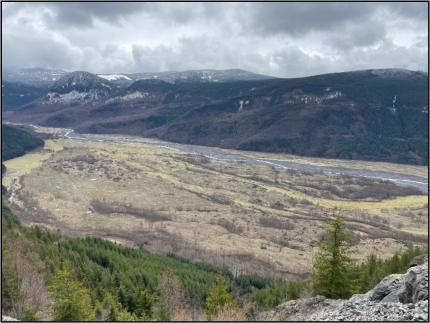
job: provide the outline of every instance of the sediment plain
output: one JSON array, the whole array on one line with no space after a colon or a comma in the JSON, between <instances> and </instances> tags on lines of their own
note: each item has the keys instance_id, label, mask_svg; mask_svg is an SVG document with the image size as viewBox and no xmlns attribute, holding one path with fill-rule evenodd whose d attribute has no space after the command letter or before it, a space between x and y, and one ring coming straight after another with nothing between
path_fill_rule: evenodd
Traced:
<instances>
[{"instance_id":1,"label":"sediment plain","mask_svg":"<svg viewBox=\"0 0 430 323\"><path fill-rule=\"evenodd\" d=\"M317 243L330 219L338 212L343 215L350 230L354 258L359 260L371 253L387 257L411 244L427 245L428 229L428 193L413 187L362 177L284 169L268 164L250 164L243 161L219 160L162 146L119 140L125 136L106 136L107 140L78 140L65 137L63 132L53 129L38 129L53 134L52 139L46 141L44 148L5 162L7 170L2 182L8 189L7 202L26 225L41 225L64 234L83 236L98 236L132 246L141 247L160 253L173 253L192 260L201 260L227 266L235 273L252 272L288 278L305 277L310 273ZM428 167L354 161L319 160L288 155L245 152L244 155L270 160L293 160L297 162L381 171L390 171L406 175L426 177Z\"/></svg>"}]
</instances>

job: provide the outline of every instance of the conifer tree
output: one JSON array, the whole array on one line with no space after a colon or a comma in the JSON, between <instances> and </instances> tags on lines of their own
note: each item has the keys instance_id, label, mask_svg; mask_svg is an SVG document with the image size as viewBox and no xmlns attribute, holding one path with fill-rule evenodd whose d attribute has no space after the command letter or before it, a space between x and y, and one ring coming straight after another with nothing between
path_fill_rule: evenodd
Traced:
<instances>
[{"instance_id":1,"label":"conifer tree","mask_svg":"<svg viewBox=\"0 0 430 323\"><path fill-rule=\"evenodd\" d=\"M136 302L135 306L136 306L134 313L142 320L149 320L152 314L153 298L151 294L147 289L142 289L144 290L139 290L135 296Z\"/></svg>"},{"instance_id":2,"label":"conifer tree","mask_svg":"<svg viewBox=\"0 0 430 323\"><path fill-rule=\"evenodd\" d=\"M155 320L160 321L170 321L171 319L171 314L166 301L164 297L160 297L160 298L156 307L155 310L154 314Z\"/></svg>"},{"instance_id":3,"label":"conifer tree","mask_svg":"<svg viewBox=\"0 0 430 323\"><path fill-rule=\"evenodd\" d=\"M378 268L378 263L376 255L372 254L367 257L365 264L364 262L363 271L361 274L362 275L360 285L360 292L365 292L373 287L377 283L379 278L377 270Z\"/></svg>"},{"instance_id":4,"label":"conifer tree","mask_svg":"<svg viewBox=\"0 0 430 323\"><path fill-rule=\"evenodd\" d=\"M64 269L57 271L54 276L50 285L49 291L55 302L53 306L53 319L59 321L86 321L95 319L94 310L91 304L91 299L88 290L78 281L74 279L69 269L65 268Z\"/></svg>"},{"instance_id":5,"label":"conifer tree","mask_svg":"<svg viewBox=\"0 0 430 323\"><path fill-rule=\"evenodd\" d=\"M353 290L353 286L351 274L351 260L349 256L349 247L347 241L347 235L343 219L338 214L328 227L325 236L319 243L319 252L314 261L313 286L315 293L331 298L346 298L352 295Z\"/></svg>"},{"instance_id":6,"label":"conifer tree","mask_svg":"<svg viewBox=\"0 0 430 323\"><path fill-rule=\"evenodd\" d=\"M230 294L228 290L228 286L223 276L217 275L215 279L214 283L206 299L204 312L208 320L210 320L215 316L222 310L234 307L235 303L233 298L231 294Z\"/></svg>"}]
</instances>

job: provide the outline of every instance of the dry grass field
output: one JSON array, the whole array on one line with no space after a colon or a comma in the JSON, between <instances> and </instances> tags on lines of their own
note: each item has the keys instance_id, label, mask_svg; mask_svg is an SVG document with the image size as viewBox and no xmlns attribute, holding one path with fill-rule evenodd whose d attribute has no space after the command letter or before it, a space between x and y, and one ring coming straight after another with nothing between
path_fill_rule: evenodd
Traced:
<instances>
[{"instance_id":1,"label":"dry grass field","mask_svg":"<svg viewBox=\"0 0 430 323\"><path fill-rule=\"evenodd\" d=\"M253 152L241 151L241 155L248 155L264 159L287 161L302 162L307 164L323 166L337 167L341 167L364 170L377 171L382 171L423 177L428 178L428 168L424 166L391 163L385 162L364 161L352 160L344 160L336 159L318 158L308 157L286 154Z\"/></svg>"},{"instance_id":2,"label":"dry grass field","mask_svg":"<svg viewBox=\"0 0 430 323\"><path fill-rule=\"evenodd\" d=\"M193 260L203 260L228 266L235 272L253 272L290 277L302 277L310 272L313 254L326 224L336 212L341 212L352 232L351 239L354 246L354 257L359 259L372 252L382 256L388 256L410 244L427 244L428 198L415 189L367 179L343 176L282 170L263 165L258 166L235 162L218 161L165 148L156 148L139 144L113 144L75 141L66 139L47 140L45 149L5 162L8 172L2 181L9 190L9 204L25 224L40 224L65 234L102 236L108 239L162 253L171 252ZM352 162L359 167L383 170L396 169L393 164ZM427 171L425 167L404 166L404 173L421 175ZM341 166L342 162L312 159L310 162ZM261 157L273 158L273 154L257 154Z\"/></svg>"}]
</instances>

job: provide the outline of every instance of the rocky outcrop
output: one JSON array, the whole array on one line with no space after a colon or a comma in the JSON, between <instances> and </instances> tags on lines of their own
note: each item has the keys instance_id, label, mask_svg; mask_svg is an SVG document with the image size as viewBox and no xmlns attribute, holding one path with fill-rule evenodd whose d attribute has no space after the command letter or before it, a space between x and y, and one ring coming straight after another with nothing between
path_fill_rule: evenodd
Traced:
<instances>
[{"instance_id":1,"label":"rocky outcrop","mask_svg":"<svg viewBox=\"0 0 430 323\"><path fill-rule=\"evenodd\" d=\"M317 296L315 297L289 301L278 306L273 310L261 313L257 317L257 321L310 321L321 320L318 318L322 312L329 312L338 310L342 304L341 300L328 299L322 296Z\"/></svg>"},{"instance_id":2,"label":"rocky outcrop","mask_svg":"<svg viewBox=\"0 0 430 323\"><path fill-rule=\"evenodd\" d=\"M293 301L287 302L276 307L274 310L262 313L258 318L260 320L276 320L295 321L299 320L322 321L428 321L428 259L421 265L414 264L405 274L394 274L386 277L376 286L365 294L361 294L353 295L349 300L331 300L321 296Z\"/></svg>"}]
</instances>

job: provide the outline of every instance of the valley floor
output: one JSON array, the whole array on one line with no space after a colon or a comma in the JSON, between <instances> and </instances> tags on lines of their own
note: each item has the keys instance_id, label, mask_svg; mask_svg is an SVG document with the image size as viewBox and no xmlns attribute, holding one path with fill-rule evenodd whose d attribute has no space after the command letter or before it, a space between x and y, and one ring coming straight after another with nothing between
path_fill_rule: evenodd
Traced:
<instances>
[{"instance_id":1,"label":"valley floor","mask_svg":"<svg viewBox=\"0 0 430 323\"><path fill-rule=\"evenodd\" d=\"M226 265L235 273L253 272L269 275L278 275L288 278L301 278L309 274L316 245L328 221L339 211L344 217L348 228L353 230L354 256L359 259L371 253L386 257L405 248L406 244L426 245L428 234L428 196L415 188L363 178L333 174L313 173L274 168L270 164L252 165L242 162L217 160L176 150L139 143L95 142L58 138L46 141L44 149L5 162L7 169L3 182L9 192L8 203L25 224L38 224L67 234L100 236L108 239L162 253L171 252L193 260L202 260ZM364 162L345 162L311 159L313 163L329 164L339 167L359 168L379 171L394 171L402 174L426 177L427 167ZM255 153L260 158L292 159L291 156Z\"/></svg>"}]
</instances>

